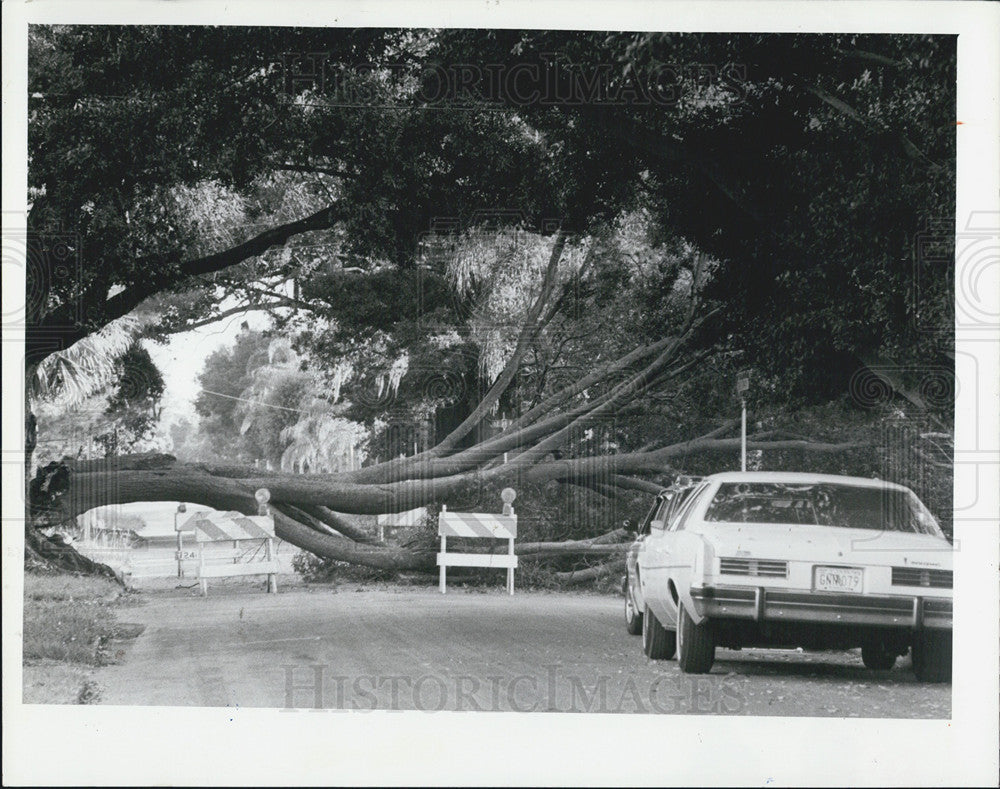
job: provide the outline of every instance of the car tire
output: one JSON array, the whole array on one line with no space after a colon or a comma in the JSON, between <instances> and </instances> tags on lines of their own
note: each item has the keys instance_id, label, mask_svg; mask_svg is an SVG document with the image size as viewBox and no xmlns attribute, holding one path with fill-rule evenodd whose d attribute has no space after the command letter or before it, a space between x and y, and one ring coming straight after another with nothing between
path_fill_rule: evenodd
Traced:
<instances>
[{"instance_id":1,"label":"car tire","mask_svg":"<svg viewBox=\"0 0 1000 789\"><path fill-rule=\"evenodd\" d=\"M651 659L658 660L672 659L676 650L676 633L663 627L651 610L646 605L642 618L642 644L644 654Z\"/></svg>"},{"instance_id":2,"label":"car tire","mask_svg":"<svg viewBox=\"0 0 1000 789\"><path fill-rule=\"evenodd\" d=\"M707 619L700 624L696 625L684 607L683 603L679 603L678 627L677 632L677 646L678 660L681 670L685 673L701 674L709 672L714 664L715 654L714 634L710 623Z\"/></svg>"},{"instance_id":3,"label":"car tire","mask_svg":"<svg viewBox=\"0 0 1000 789\"><path fill-rule=\"evenodd\" d=\"M931 683L948 682L952 680L952 640L950 632L946 634L930 632L923 632L916 636L911 651L913 668L918 680Z\"/></svg>"},{"instance_id":4,"label":"car tire","mask_svg":"<svg viewBox=\"0 0 1000 789\"><path fill-rule=\"evenodd\" d=\"M630 585L626 581L625 590L625 619L627 632L631 635L641 635L643 628L643 613L639 612L635 604Z\"/></svg>"},{"instance_id":5,"label":"car tire","mask_svg":"<svg viewBox=\"0 0 1000 789\"><path fill-rule=\"evenodd\" d=\"M895 664L897 657L895 652L887 648L883 642L879 641L873 641L862 645L861 654L864 665L871 670L891 670Z\"/></svg>"}]
</instances>

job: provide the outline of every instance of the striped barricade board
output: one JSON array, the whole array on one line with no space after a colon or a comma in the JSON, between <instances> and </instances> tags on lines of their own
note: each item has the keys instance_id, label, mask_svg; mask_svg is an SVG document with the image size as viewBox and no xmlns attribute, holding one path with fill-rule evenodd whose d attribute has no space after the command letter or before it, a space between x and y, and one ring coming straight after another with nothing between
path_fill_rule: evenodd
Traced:
<instances>
[{"instance_id":1,"label":"striped barricade board","mask_svg":"<svg viewBox=\"0 0 1000 789\"><path fill-rule=\"evenodd\" d=\"M448 512L444 506L439 516L439 535L441 542L441 551L436 555L439 568L439 584L441 593L446 593L446 567L465 567L507 568L507 592L512 595L514 586L513 578L514 570L518 565L518 560L514 552L514 541L517 535L517 514L503 515L479 513ZM447 537L507 539L509 548L505 554L447 553Z\"/></svg>"},{"instance_id":2,"label":"striped barricade board","mask_svg":"<svg viewBox=\"0 0 1000 789\"><path fill-rule=\"evenodd\" d=\"M274 524L272 516L247 516L235 511L225 512L196 512L185 524L185 531L194 531L196 542L202 543L274 538Z\"/></svg>"},{"instance_id":3,"label":"striped barricade board","mask_svg":"<svg viewBox=\"0 0 1000 789\"><path fill-rule=\"evenodd\" d=\"M268 575L268 592L277 592L277 575L280 568L274 554L274 522L272 516L249 516L234 511L230 512L197 512L185 525L185 531L193 531L198 548L198 578L203 596L207 594L207 579L256 575Z\"/></svg>"}]
</instances>

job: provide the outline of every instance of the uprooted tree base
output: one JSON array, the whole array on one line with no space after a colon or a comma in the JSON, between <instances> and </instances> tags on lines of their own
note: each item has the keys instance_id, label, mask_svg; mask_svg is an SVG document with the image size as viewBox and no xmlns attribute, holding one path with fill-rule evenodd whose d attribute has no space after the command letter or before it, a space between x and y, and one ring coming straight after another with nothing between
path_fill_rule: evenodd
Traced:
<instances>
[{"instance_id":1,"label":"uprooted tree base","mask_svg":"<svg viewBox=\"0 0 1000 789\"><path fill-rule=\"evenodd\" d=\"M68 572L78 574L106 577L123 585L123 578L111 568L106 565L96 562L81 554L70 545L61 540L58 535L49 537L31 525L25 527L25 569L38 573L57 572Z\"/></svg>"}]
</instances>

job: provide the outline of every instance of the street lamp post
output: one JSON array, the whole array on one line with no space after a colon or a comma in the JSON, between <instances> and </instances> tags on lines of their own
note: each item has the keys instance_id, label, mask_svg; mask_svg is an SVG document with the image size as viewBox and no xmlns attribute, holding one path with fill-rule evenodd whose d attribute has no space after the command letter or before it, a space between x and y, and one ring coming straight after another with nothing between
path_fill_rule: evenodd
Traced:
<instances>
[{"instance_id":1,"label":"street lamp post","mask_svg":"<svg viewBox=\"0 0 1000 789\"><path fill-rule=\"evenodd\" d=\"M186 505L180 502L174 515L175 529L177 537L177 577L180 579L184 577L183 566L183 551L182 532L178 520L178 516L186 512Z\"/></svg>"}]
</instances>

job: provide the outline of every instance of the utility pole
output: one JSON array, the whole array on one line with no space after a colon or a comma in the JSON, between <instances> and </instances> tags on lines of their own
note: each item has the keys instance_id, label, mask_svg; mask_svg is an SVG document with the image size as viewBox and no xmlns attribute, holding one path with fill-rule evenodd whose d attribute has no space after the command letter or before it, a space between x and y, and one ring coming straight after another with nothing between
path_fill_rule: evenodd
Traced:
<instances>
[{"instance_id":1,"label":"utility pole","mask_svg":"<svg viewBox=\"0 0 1000 789\"><path fill-rule=\"evenodd\" d=\"M750 383L750 372L747 370L737 372L737 393L740 397L741 401L741 471L745 472L747 469L746 425L747 420L746 399L746 394L749 389Z\"/></svg>"},{"instance_id":2,"label":"utility pole","mask_svg":"<svg viewBox=\"0 0 1000 789\"><path fill-rule=\"evenodd\" d=\"M746 472L746 402L745 398L741 398L742 409L741 418L741 471Z\"/></svg>"}]
</instances>

